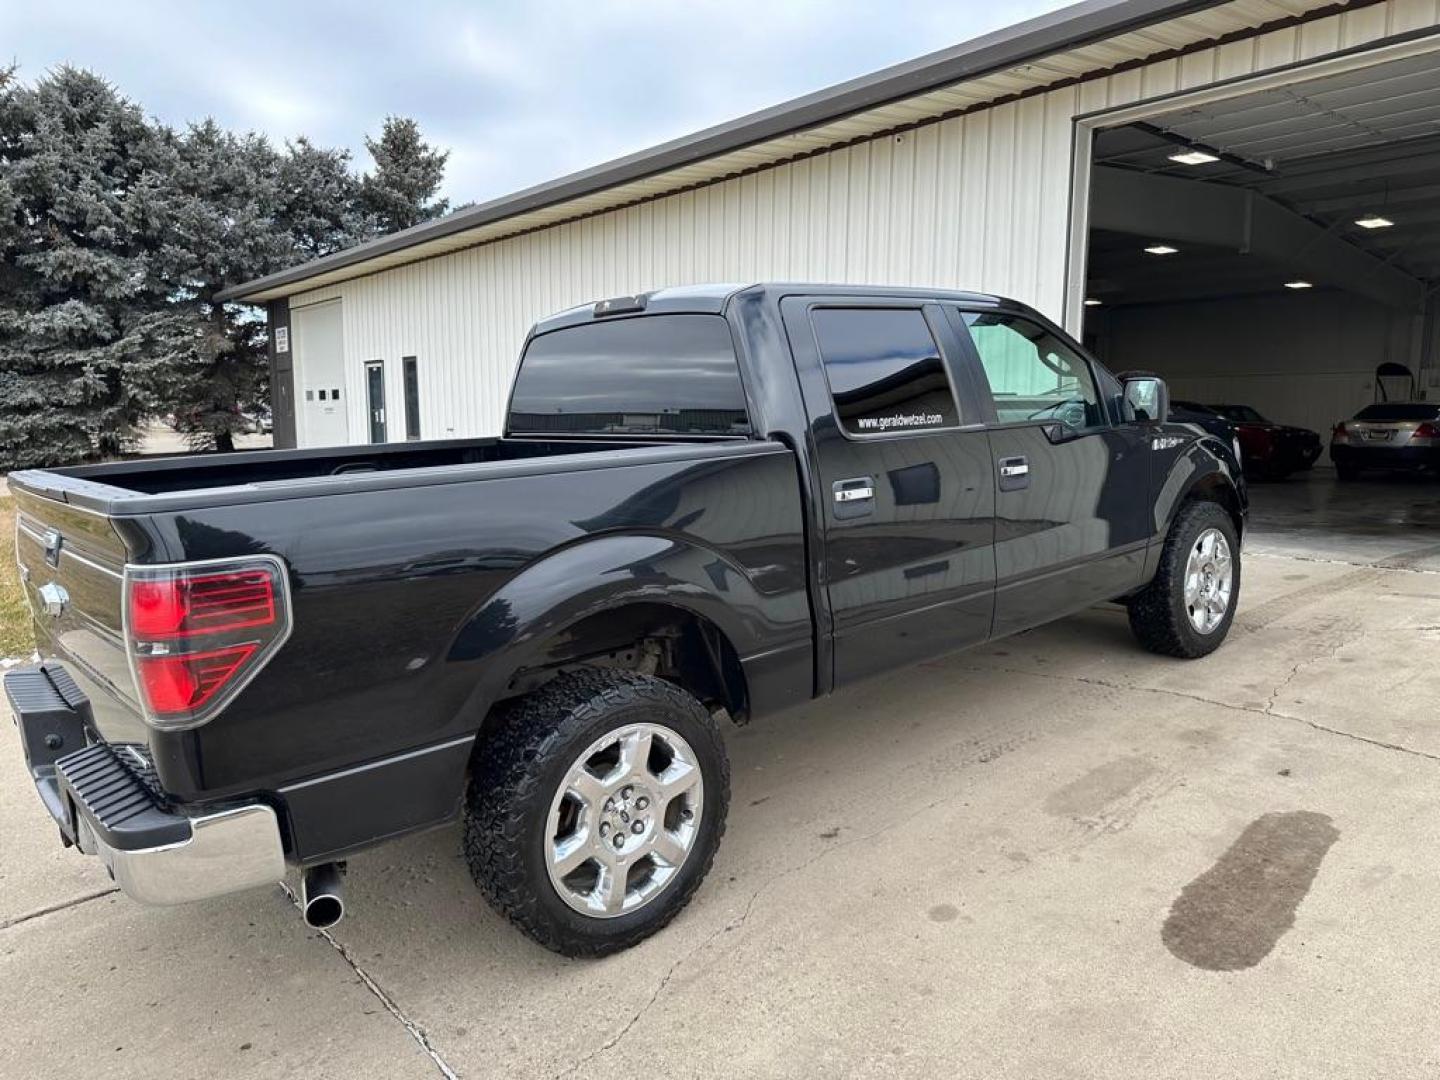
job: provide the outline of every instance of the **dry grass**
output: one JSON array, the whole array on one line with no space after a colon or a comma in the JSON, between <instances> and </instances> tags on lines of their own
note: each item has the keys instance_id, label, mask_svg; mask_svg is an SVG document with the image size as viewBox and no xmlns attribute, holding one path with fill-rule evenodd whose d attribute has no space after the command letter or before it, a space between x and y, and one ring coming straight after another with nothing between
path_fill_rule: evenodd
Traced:
<instances>
[{"instance_id":1,"label":"dry grass","mask_svg":"<svg viewBox=\"0 0 1440 1080\"><path fill-rule=\"evenodd\" d=\"M34 647L34 642L29 611L21 591L17 566L14 559L13 539L15 534L15 504L12 498L0 496L0 658L29 657Z\"/></svg>"}]
</instances>

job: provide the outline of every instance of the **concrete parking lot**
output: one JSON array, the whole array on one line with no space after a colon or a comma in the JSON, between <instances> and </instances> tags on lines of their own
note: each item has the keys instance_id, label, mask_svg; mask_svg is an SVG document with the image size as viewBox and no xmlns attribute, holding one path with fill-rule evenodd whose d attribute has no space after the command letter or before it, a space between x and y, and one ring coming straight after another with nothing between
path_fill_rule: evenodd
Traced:
<instances>
[{"instance_id":1,"label":"concrete parking lot","mask_svg":"<svg viewBox=\"0 0 1440 1080\"><path fill-rule=\"evenodd\" d=\"M1440 658L1440 547L1426 548L1437 511L1430 486L1345 490L1322 476L1259 488L1238 619L1228 645L1207 660L1184 664L1140 652L1119 610L1105 607L996 645L901 673L764 725L732 731L733 797L729 830L712 875L692 906L662 935L605 962L570 962L538 949L488 911L469 882L453 828L398 843L351 861L349 916L328 938L306 929L280 887L201 906L146 911L115 894L98 868L61 848L21 769L13 726L0 724L0 980L8 1004L0 1044L5 1075L463 1077L807 1076L866 1077L1433 1077L1440 1069L1435 941L1440 938L1440 721L1432 692Z\"/></svg>"}]
</instances>

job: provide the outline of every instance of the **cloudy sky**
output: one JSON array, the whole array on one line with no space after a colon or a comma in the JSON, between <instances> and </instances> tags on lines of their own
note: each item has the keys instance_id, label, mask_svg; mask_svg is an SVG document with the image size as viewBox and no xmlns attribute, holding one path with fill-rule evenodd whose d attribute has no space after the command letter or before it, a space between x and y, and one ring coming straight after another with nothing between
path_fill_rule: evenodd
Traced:
<instances>
[{"instance_id":1,"label":"cloudy sky","mask_svg":"<svg viewBox=\"0 0 1440 1080\"><path fill-rule=\"evenodd\" d=\"M304 133L320 144L348 146L364 161L363 139L390 113L415 117L430 140L451 150L446 193L456 201L483 201L987 32L1064 5L1056 0L685 0L667 3L626 0L338 2L263 0L224 4L146 0L0 0L0 60L13 59L26 79L66 62L101 73L154 116L176 125L210 115L231 128L260 130L278 140Z\"/></svg>"}]
</instances>

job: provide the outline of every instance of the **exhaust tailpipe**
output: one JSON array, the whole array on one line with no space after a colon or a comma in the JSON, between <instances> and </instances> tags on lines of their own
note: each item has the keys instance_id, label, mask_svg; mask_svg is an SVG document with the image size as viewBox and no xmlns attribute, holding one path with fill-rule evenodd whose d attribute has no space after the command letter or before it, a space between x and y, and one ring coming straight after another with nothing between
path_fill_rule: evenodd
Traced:
<instances>
[{"instance_id":1,"label":"exhaust tailpipe","mask_svg":"<svg viewBox=\"0 0 1440 1080\"><path fill-rule=\"evenodd\" d=\"M327 929L338 923L344 915L344 902L343 883L344 863L330 862L304 870L302 881L301 906L304 920L308 926L317 929Z\"/></svg>"}]
</instances>

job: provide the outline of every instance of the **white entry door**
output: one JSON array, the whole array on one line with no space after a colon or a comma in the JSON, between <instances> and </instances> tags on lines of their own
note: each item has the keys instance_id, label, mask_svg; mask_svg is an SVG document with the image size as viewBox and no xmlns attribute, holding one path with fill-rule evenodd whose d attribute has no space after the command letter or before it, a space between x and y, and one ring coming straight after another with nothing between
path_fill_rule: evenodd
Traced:
<instances>
[{"instance_id":1,"label":"white entry door","mask_svg":"<svg viewBox=\"0 0 1440 1080\"><path fill-rule=\"evenodd\" d=\"M347 403L342 396L344 389L344 362L342 302L337 300L292 309L291 313L296 389L297 443L304 448L349 443Z\"/></svg>"}]
</instances>

